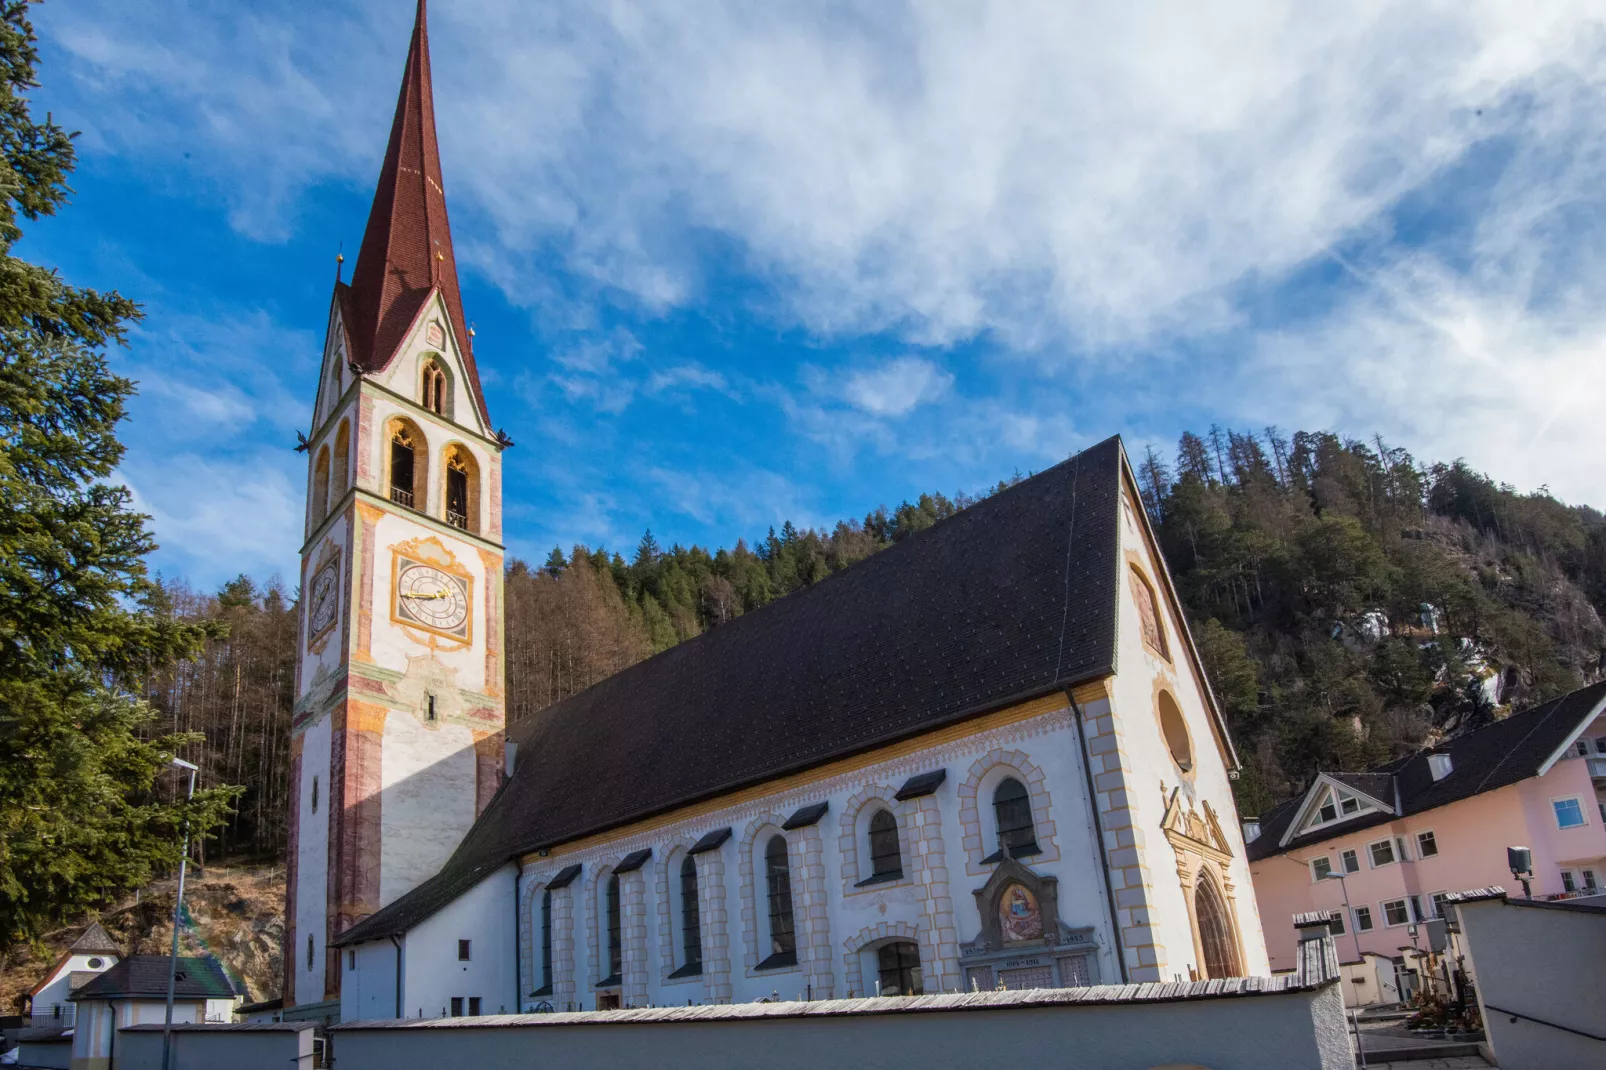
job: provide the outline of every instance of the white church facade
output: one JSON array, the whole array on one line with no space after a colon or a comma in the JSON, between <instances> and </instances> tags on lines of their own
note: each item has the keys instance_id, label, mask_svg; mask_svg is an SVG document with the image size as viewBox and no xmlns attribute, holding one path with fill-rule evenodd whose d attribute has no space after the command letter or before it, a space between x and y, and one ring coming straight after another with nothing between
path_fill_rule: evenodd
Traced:
<instances>
[{"instance_id":1,"label":"white church facade","mask_svg":"<svg viewBox=\"0 0 1606 1070\"><path fill-rule=\"evenodd\" d=\"M1198 979L1270 972L1231 791L1236 761L1118 439L1110 439L838 574L668 650L544 711L504 710L502 660L500 454L509 442L491 429L458 296L435 133L422 3L389 147L352 285L337 287L309 450L309 489L286 976L286 1003L337 1002L349 1020Z\"/></svg>"}]
</instances>

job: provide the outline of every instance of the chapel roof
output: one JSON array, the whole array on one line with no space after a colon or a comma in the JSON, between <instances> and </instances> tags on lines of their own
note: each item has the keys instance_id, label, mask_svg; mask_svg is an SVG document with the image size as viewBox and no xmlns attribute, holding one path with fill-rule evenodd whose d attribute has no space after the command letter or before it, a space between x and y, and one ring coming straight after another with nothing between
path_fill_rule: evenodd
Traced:
<instances>
[{"instance_id":1,"label":"chapel roof","mask_svg":"<svg viewBox=\"0 0 1606 1070\"><path fill-rule=\"evenodd\" d=\"M75 1000L139 997L166 998L170 958L164 955L137 955L123 959L73 992L69 998ZM175 995L184 998L231 998L239 994L218 960L210 956L182 957L178 959Z\"/></svg>"},{"instance_id":2,"label":"chapel roof","mask_svg":"<svg viewBox=\"0 0 1606 1070\"><path fill-rule=\"evenodd\" d=\"M1606 704L1606 681L1601 681L1468 733L1363 773L1330 773L1326 775L1393 806L1398 797L1398 813L1370 812L1293 837L1286 846L1278 846L1313 788L1282 803L1261 818L1261 835L1247 846L1248 859L1255 861L1329 840L1510 785L1542 773L1552 757L1582 727L1599 715ZM1440 780L1434 780L1428 757L1433 754L1449 754L1452 771Z\"/></svg>"},{"instance_id":3,"label":"chapel roof","mask_svg":"<svg viewBox=\"0 0 1606 1070\"><path fill-rule=\"evenodd\" d=\"M407 930L518 854L558 844L816 766L1111 674L1115 671L1121 486L1126 463L1119 438L1111 438L823 580L617 673L575 696L537 712L510 711L509 737L518 743L516 768L441 872L346 932L336 943L353 943Z\"/></svg>"},{"instance_id":4,"label":"chapel roof","mask_svg":"<svg viewBox=\"0 0 1606 1070\"><path fill-rule=\"evenodd\" d=\"M90 923L79 938L68 949L75 953L91 954L95 953L120 954L120 948L99 922L95 921Z\"/></svg>"},{"instance_id":5,"label":"chapel roof","mask_svg":"<svg viewBox=\"0 0 1606 1070\"><path fill-rule=\"evenodd\" d=\"M425 0L418 0L414 27L385 156L350 285L337 283L337 296L353 361L367 372L380 372L390 364L432 293L438 289L448 313L449 328L461 357L469 391L482 418L490 421L464 317L447 211L434 114Z\"/></svg>"}]
</instances>

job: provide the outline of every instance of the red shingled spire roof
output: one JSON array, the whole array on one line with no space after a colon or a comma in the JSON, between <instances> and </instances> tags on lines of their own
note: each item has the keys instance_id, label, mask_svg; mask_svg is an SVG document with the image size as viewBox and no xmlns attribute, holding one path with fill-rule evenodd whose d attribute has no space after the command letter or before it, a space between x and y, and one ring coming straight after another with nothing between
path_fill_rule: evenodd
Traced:
<instances>
[{"instance_id":1,"label":"red shingled spire roof","mask_svg":"<svg viewBox=\"0 0 1606 1070\"><path fill-rule=\"evenodd\" d=\"M483 418L489 419L464 318L448 221L435 124L428 48L426 2L420 0L387 150L350 286L341 288L340 299L353 361L369 372L381 371L390 363L435 288L439 289L448 312L449 326L463 361L468 388Z\"/></svg>"}]
</instances>

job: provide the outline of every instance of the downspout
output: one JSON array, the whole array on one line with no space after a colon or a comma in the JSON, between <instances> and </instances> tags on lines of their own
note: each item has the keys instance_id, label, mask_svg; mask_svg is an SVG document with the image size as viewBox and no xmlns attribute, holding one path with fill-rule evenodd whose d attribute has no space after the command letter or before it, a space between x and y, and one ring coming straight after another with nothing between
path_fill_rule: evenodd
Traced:
<instances>
[{"instance_id":1,"label":"downspout","mask_svg":"<svg viewBox=\"0 0 1606 1070\"><path fill-rule=\"evenodd\" d=\"M1097 845L1100 865L1111 922L1117 963L1123 985L1131 983L1125 958L1120 926L1110 874L1101 817L1098 811L1096 786L1091 767L1091 757L1088 747L1083 710L1068 688L1066 693L1075 717L1093 829Z\"/></svg>"},{"instance_id":2,"label":"downspout","mask_svg":"<svg viewBox=\"0 0 1606 1070\"><path fill-rule=\"evenodd\" d=\"M395 934L391 934L389 938L396 950L395 981L395 1016L398 1021L403 1018L403 965L402 942Z\"/></svg>"},{"instance_id":3,"label":"downspout","mask_svg":"<svg viewBox=\"0 0 1606 1070\"><path fill-rule=\"evenodd\" d=\"M515 1013L523 1013L522 974L521 916L520 899L522 876L524 865L521 858L517 862L517 870L514 887L514 939L513 944L515 963L515 984L514 988L515 1004Z\"/></svg>"}]
</instances>

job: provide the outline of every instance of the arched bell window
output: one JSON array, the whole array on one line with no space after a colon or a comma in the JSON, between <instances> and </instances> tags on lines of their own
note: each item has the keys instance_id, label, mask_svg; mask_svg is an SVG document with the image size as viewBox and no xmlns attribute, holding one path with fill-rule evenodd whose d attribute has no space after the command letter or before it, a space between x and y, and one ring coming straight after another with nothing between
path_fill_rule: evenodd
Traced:
<instances>
[{"instance_id":1,"label":"arched bell window","mask_svg":"<svg viewBox=\"0 0 1606 1070\"><path fill-rule=\"evenodd\" d=\"M1005 777L994 791L994 813L997 833L1002 849L1007 850L1011 858L1038 852L1029 793L1021 781L1013 777Z\"/></svg>"},{"instance_id":2,"label":"arched bell window","mask_svg":"<svg viewBox=\"0 0 1606 1070\"><path fill-rule=\"evenodd\" d=\"M327 516L329 497L329 470L330 460L328 447L323 447L319 450L314 467L311 510L312 522L315 526Z\"/></svg>"},{"instance_id":3,"label":"arched bell window","mask_svg":"<svg viewBox=\"0 0 1606 1070\"><path fill-rule=\"evenodd\" d=\"M330 504L338 503L347 491L350 463L350 432L348 422L342 421L337 432L330 465Z\"/></svg>"},{"instance_id":4,"label":"arched bell window","mask_svg":"<svg viewBox=\"0 0 1606 1070\"><path fill-rule=\"evenodd\" d=\"M764 856L769 928L769 956L758 965L762 969L796 964L796 941L787 846L784 836L776 833L766 844Z\"/></svg>"},{"instance_id":5,"label":"arched bell window","mask_svg":"<svg viewBox=\"0 0 1606 1070\"><path fill-rule=\"evenodd\" d=\"M422 370L422 382L421 395L423 407L439 415L448 416L448 381L444 370L436 360L429 360L424 363Z\"/></svg>"},{"instance_id":6,"label":"arched bell window","mask_svg":"<svg viewBox=\"0 0 1606 1070\"><path fill-rule=\"evenodd\" d=\"M445 484L444 488L445 518L448 523L463 530L477 533L479 508L479 475L477 462L473 454L464 446L455 443L447 447L444 457Z\"/></svg>"},{"instance_id":7,"label":"arched bell window","mask_svg":"<svg viewBox=\"0 0 1606 1070\"><path fill-rule=\"evenodd\" d=\"M702 960L700 913L698 899L698 884L695 858L688 854L682 860L680 866L681 918L683 958L682 969L689 971L700 966Z\"/></svg>"},{"instance_id":8,"label":"arched bell window","mask_svg":"<svg viewBox=\"0 0 1606 1070\"><path fill-rule=\"evenodd\" d=\"M426 503L427 473L427 455L422 432L410 421L398 417L391 421L389 438L388 491L391 501L408 508L423 509Z\"/></svg>"},{"instance_id":9,"label":"arched bell window","mask_svg":"<svg viewBox=\"0 0 1606 1070\"><path fill-rule=\"evenodd\" d=\"M902 878L901 856L896 819L890 811L881 808L872 816L869 825L869 839L872 877L887 880Z\"/></svg>"}]
</instances>

